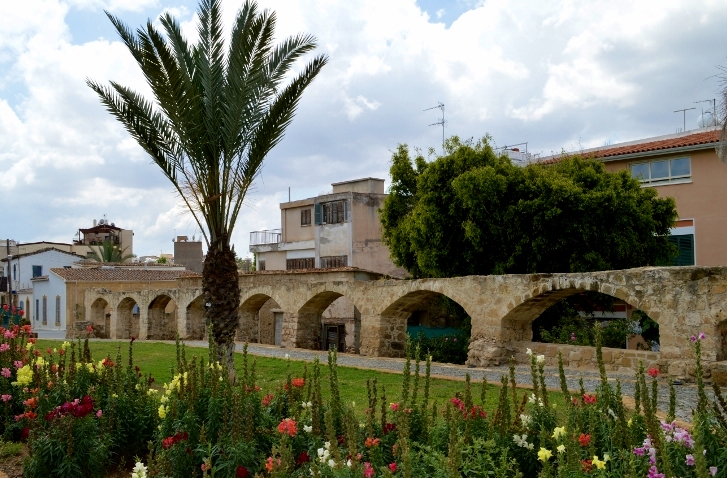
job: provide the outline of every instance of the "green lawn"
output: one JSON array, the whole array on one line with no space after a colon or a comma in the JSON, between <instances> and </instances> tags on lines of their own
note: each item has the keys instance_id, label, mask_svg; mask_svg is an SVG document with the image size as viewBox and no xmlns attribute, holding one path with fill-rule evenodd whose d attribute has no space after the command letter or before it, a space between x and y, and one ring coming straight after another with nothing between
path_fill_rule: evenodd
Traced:
<instances>
[{"instance_id":1,"label":"green lawn","mask_svg":"<svg viewBox=\"0 0 727 478\"><path fill-rule=\"evenodd\" d=\"M368 370L339 366L338 371L340 395L343 401L348 403L355 402L357 412L362 412L367 406L367 395L366 380L376 378L380 397L382 386L386 388L387 402L396 402L401 392L401 374L372 370ZM176 360L176 350L173 344L141 342L134 342L134 362L144 374L151 373L159 387L171 379L171 370ZM257 383L265 393L272 393L284 383L289 365L292 377L299 377L303 375L304 366L308 365L308 370L312 372L312 363L303 361L249 356L249 362L256 360ZM432 379L430 383L430 403L436 402L441 407L458 392L463 392L465 387L464 380ZM126 363L128 359L128 341L91 341L89 344L94 360L98 361L107 356L116 361L117 350L121 349L122 363ZM488 384L485 409L490 412L496 408L499 390L499 385ZM326 399L329 394L328 380L329 376L327 363L321 363L322 393ZM192 347L186 347L186 355L188 360L195 356L207 356L207 349ZM53 340L38 340L37 345L38 350L58 347L60 342ZM554 392L549 394L550 401L560 408L564 403L561 393ZM472 393L476 403L479 403L481 382L472 382ZM243 354L236 354L236 369L241 373L243 364ZM424 379L424 363L422 363L419 396L423 395ZM530 394L529 390L521 389L517 391L519 399L525 393Z\"/></svg>"}]
</instances>

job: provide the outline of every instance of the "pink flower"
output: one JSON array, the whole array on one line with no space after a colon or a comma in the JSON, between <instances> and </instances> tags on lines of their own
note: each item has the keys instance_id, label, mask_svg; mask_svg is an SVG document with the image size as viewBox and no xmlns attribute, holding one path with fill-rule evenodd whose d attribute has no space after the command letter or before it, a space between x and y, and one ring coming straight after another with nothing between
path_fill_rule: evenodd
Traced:
<instances>
[{"instance_id":1,"label":"pink flower","mask_svg":"<svg viewBox=\"0 0 727 478\"><path fill-rule=\"evenodd\" d=\"M656 466L651 466L651 467L647 476L647 478L665 478L665 475L661 473L658 473L658 470Z\"/></svg>"},{"instance_id":2,"label":"pink flower","mask_svg":"<svg viewBox=\"0 0 727 478\"><path fill-rule=\"evenodd\" d=\"M398 411L399 408L399 404L397 403L390 403L390 409L393 411Z\"/></svg>"},{"instance_id":3,"label":"pink flower","mask_svg":"<svg viewBox=\"0 0 727 478\"><path fill-rule=\"evenodd\" d=\"M686 454L686 459L685 461L687 466L694 466L695 464L695 460L693 456L694 455L689 454L687 456Z\"/></svg>"},{"instance_id":4,"label":"pink flower","mask_svg":"<svg viewBox=\"0 0 727 478\"><path fill-rule=\"evenodd\" d=\"M363 476L366 478L370 478L374 476L374 470L370 462L365 462L363 466Z\"/></svg>"},{"instance_id":5,"label":"pink flower","mask_svg":"<svg viewBox=\"0 0 727 478\"><path fill-rule=\"evenodd\" d=\"M6 330L4 334L4 337L8 339L12 339L16 338L16 334L12 331L10 330Z\"/></svg>"},{"instance_id":6,"label":"pink flower","mask_svg":"<svg viewBox=\"0 0 727 478\"><path fill-rule=\"evenodd\" d=\"M645 449L642 447L636 447L635 449L634 447L633 453L638 456L644 456L645 452Z\"/></svg>"},{"instance_id":7,"label":"pink flower","mask_svg":"<svg viewBox=\"0 0 727 478\"><path fill-rule=\"evenodd\" d=\"M13 362L15 368L18 369L22 368L24 365L22 361L21 360L17 360Z\"/></svg>"},{"instance_id":8,"label":"pink flower","mask_svg":"<svg viewBox=\"0 0 727 478\"><path fill-rule=\"evenodd\" d=\"M100 409L99 409L96 414L97 418L101 418L103 414L102 410Z\"/></svg>"},{"instance_id":9,"label":"pink flower","mask_svg":"<svg viewBox=\"0 0 727 478\"><path fill-rule=\"evenodd\" d=\"M3 394L0 398L3 402L7 402L11 400L12 400L12 395L7 394Z\"/></svg>"},{"instance_id":10,"label":"pink flower","mask_svg":"<svg viewBox=\"0 0 727 478\"><path fill-rule=\"evenodd\" d=\"M690 341L692 342L696 342L697 338L695 335L693 335L690 337Z\"/></svg>"},{"instance_id":11,"label":"pink flower","mask_svg":"<svg viewBox=\"0 0 727 478\"><path fill-rule=\"evenodd\" d=\"M718 468L713 466L711 467L709 467L709 472L711 476L716 476L717 472L718 472Z\"/></svg>"},{"instance_id":12,"label":"pink flower","mask_svg":"<svg viewBox=\"0 0 727 478\"><path fill-rule=\"evenodd\" d=\"M3 366L2 371L0 371L0 375L1 375L7 379L9 379L11 376L11 372L9 368Z\"/></svg>"},{"instance_id":13,"label":"pink flower","mask_svg":"<svg viewBox=\"0 0 727 478\"><path fill-rule=\"evenodd\" d=\"M393 462L389 464L388 467L391 472L394 473L397 471L397 464L394 462Z\"/></svg>"},{"instance_id":14,"label":"pink flower","mask_svg":"<svg viewBox=\"0 0 727 478\"><path fill-rule=\"evenodd\" d=\"M1 343L3 344L0 344L0 353L3 352L10 350L10 348L9 344L5 343Z\"/></svg>"},{"instance_id":15,"label":"pink flower","mask_svg":"<svg viewBox=\"0 0 727 478\"><path fill-rule=\"evenodd\" d=\"M704 340L706 337L706 336L704 332L700 332L698 336L699 341L700 340Z\"/></svg>"}]
</instances>

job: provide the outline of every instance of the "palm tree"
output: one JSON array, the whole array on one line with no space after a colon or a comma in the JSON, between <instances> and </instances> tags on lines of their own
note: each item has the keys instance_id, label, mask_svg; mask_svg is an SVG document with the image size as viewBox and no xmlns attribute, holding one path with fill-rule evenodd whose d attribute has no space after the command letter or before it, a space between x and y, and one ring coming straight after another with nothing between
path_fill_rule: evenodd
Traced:
<instances>
[{"instance_id":1,"label":"palm tree","mask_svg":"<svg viewBox=\"0 0 727 478\"><path fill-rule=\"evenodd\" d=\"M292 120L301 95L327 62L327 56L315 56L298 74L290 75L293 63L316 47L314 36L302 34L287 38L277 45L272 42L277 18L274 12L258 10L256 2L247 0L236 16L228 45L224 42L221 20L220 0L201 0L199 7L199 42L191 43L183 36L178 22L168 13L160 17L163 32L157 30L150 21L134 33L115 16L107 15L141 69L154 95L153 102L131 89L114 82L104 86L89 79L87 83L99 96L102 102L152 158L170 181L203 232L208 249L204 264L202 281L206 312L218 350L218 358L227 363L230 374L234 375L233 362L234 338L237 327L240 291L234 253L230 247L230 238L246 194L260 171L265 156L282 138L285 130Z\"/></svg>"},{"instance_id":2,"label":"palm tree","mask_svg":"<svg viewBox=\"0 0 727 478\"><path fill-rule=\"evenodd\" d=\"M89 259L99 262L116 263L121 263L133 257L133 254L124 254L128 248L121 249L120 245L114 243L110 241L104 241L99 245L90 247L91 251L88 255Z\"/></svg>"}]
</instances>

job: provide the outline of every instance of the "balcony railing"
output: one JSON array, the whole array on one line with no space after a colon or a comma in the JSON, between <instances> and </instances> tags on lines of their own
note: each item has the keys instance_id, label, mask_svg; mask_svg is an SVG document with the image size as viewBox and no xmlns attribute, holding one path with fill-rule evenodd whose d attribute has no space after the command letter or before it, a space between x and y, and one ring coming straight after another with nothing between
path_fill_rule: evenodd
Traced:
<instances>
[{"instance_id":1,"label":"balcony railing","mask_svg":"<svg viewBox=\"0 0 727 478\"><path fill-rule=\"evenodd\" d=\"M253 245L276 244L281 242L282 238L282 229L274 229L272 230L255 231L250 233L250 240L249 244L252 246Z\"/></svg>"}]
</instances>

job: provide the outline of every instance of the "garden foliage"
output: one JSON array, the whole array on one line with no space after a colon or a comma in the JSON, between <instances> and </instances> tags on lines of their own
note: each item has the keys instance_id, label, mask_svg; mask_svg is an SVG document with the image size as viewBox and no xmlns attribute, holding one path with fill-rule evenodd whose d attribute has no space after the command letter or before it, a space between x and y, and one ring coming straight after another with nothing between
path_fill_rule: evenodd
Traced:
<instances>
[{"instance_id":1,"label":"garden foliage","mask_svg":"<svg viewBox=\"0 0 727 478\"><path fill-rule=\"evenodd\" d=\"M600 333L597 337L601 382L596 391L568 391L561 362L561 384L567 405L556 409L547 398L543 357L531 355L532 389L520 402L514 389L514 365L500 388L465 381L462 391L445 403L432 403L429 396L430 356L420 361L418 348L407 353L399 401L391 402L375 379L367 382L367 404L341 402L335 352L329 353L327 381L323 379L322 366L317 360L299 378L288 373L274 393L264 395L256 384L255 362L245 352L237 383L232 383L221 363L198 357L189 358L184 347L178 345L176 365L171 382L160 385L133 365L133 339L128 363L109 357L93 360L87 342L64 343L56 349L36 350L28 326L0 330L0 432L4 440L26 441L29 452L24 471L26 477L100 477L119 468L134 477L366 477L468 477L577 476L688 477L727 476L727 404L716 386L717 401L710 403L705 392L700 360L696 368L698 399L691 428L675 422L673 399L666 420L656 418L657 369L639 371L634 411L625 409L620 383L609 382L600 355ZM493 410L483 409L486 394L498 394L498 406ZM692 338L696 358L700 358L702 335ZM214 344L210 344L209 357L215 357ZM329 389L327 401L322 398L325 387Z\"/></svg>"}]
</instances>

